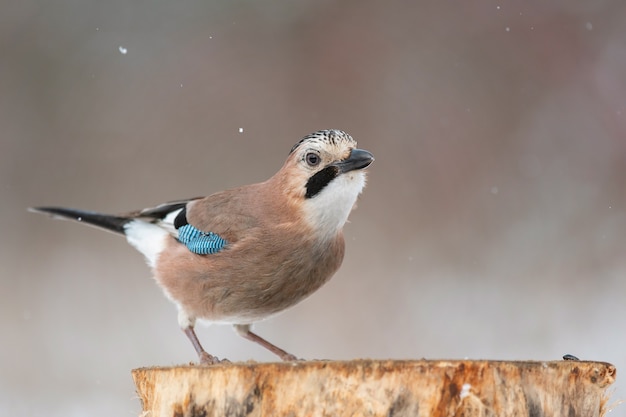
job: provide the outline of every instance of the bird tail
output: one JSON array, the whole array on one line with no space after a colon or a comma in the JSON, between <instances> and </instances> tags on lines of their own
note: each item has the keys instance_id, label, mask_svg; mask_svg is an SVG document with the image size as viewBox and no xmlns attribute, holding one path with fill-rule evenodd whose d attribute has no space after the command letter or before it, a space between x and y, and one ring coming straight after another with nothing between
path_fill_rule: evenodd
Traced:
<instances>
[{"instance_id":1,"label":"bird tail","mask_svg":"<svg viewBox=\"0 0 626 417\"><path fill-rule=\"evenodd\" d=\"M29 208L30 211L45 213L51 215L52 217L68 219L84 223L102 229L119 234L125 234L125 225L132 220L132 218L110 215L90 211L59 207L35 207L33 208Z\"/></svg>"}]
</instances>

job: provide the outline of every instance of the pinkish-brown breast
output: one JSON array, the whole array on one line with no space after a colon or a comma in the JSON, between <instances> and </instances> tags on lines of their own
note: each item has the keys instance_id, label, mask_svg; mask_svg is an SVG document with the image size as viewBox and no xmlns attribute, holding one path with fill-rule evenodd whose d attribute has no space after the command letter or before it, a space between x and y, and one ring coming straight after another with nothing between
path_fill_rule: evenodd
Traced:
<instances>
[{"instance_id":1,"label":"pinkish-brown breast","mask_svg":"<svg viewBox=\"0 0 626 417\"><path fill-rule=\"evenodd\" d=\"M340 267L344 254L344 240L341 233L328 242L315 242L309 233L304 233L300 230L291 230L294 226L288 223L272 227L259 227L250 229L245 237L214 255L196 255L172 238L158 260L155 269L155 278L167 294L191 316L210 320L244 324L260 320L294 305L321 287Z\"/></svg>"}]
</instances>

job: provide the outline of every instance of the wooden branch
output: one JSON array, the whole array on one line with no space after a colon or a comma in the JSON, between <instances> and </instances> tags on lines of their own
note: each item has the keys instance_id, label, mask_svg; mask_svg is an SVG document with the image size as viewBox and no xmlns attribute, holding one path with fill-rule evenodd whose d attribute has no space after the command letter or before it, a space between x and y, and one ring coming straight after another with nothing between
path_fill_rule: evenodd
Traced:
<instances>
[{"instance_id":1,"label":"wooden branch","mask_svg":"<svg viewBox=\"0 0 626 417\"><path fill-rule=\"evenodd\" d=\"M616 371L613 365L601 362L558 361L550 362L458 361L395 361L356 360L352 361L318 361L283 363L230 363L211 366L187 366L135 369L132 373L146 417L272 416L429 416L433 417L544 416L592 417L604 415L607 399L606 388L614 382Z\"/></svg>"}]
</instances>

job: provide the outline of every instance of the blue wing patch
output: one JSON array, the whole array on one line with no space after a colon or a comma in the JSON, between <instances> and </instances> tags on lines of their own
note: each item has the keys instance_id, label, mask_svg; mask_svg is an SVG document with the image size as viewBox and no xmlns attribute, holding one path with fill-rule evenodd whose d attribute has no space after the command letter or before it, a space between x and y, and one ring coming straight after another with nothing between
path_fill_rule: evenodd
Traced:
<instances>
[{"instance_id":1,"label":"blue wing patch","mask_svg":"<svg viewBox=\"0 0 626 417\"><path fill-rule=\"evenodd\" d=\"M189 224L186 224L178 229L179 234L178 239L181 243L185 244L190 251L194 253L203 255L208 254L213 254L218 252L228 243L218 235L212 232L204 232Z\"/></svg>"}]
</instances>

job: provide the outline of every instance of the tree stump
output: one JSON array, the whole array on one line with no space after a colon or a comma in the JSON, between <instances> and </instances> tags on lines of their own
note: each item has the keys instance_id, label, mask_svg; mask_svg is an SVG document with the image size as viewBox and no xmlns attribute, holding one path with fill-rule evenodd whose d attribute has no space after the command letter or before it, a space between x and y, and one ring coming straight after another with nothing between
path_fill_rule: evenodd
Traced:
<instances>
[{"instance_id":1,"label":"tree stump","mask_svg":"<svg viewBox=\"0 0 626 417\"><path fill-rule=\"evenodd\" d=\"M185 366L135 369L132 373L143 408L143 416L157 417L270 416L416 416L425 417L552 416L584 417L601 416L606 412L607 387L614 382L616 371L613 365L601 362L564 361L542 362L397 360L355 360L351 361L318 361L271 363L231 363L208 366Z\"/></svg>"}]
</instances>

